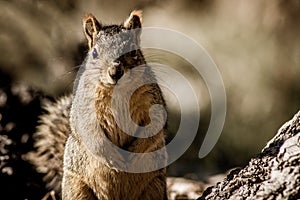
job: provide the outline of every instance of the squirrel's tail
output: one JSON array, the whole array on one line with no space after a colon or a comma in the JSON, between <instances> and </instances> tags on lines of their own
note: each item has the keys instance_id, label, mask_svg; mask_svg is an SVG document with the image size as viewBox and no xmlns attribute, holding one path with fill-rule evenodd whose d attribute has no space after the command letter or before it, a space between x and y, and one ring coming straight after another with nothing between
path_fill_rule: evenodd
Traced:
<instances>
[{"instance_id":1,"label":"squirrel's tail","mask_svg":"<svg viewBox=\"0 0 300 200\"><path fill-rule=\"evenodd\" d=\"M36 150L28 153L25 157L25 159L31 162L35 166L37 171L45 174L44 180L47 184L47 188L50 190L54 190L56 194L60 194L61 190L61 184L63 172L63 157L65 144L68 136L70 132L69 121L69 113L71 105L71 96L67 96L60 98L56 103L47 103L44 107L46 113L40 116L40 123L37 127L36 133L33 135L35 142L34 146Z\"/></svg>"}]
</instances>

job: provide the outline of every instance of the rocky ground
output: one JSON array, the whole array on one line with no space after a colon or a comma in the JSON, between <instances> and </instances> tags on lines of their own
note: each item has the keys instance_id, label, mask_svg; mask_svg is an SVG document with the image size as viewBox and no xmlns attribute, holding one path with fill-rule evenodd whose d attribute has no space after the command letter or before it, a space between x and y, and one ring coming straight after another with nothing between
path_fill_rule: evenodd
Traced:
<instances>
[{"instance_id":1,"label":"rocky ground","mask_svg":"<svg viewBox=\"0 0 300 200\"><path fill-rule=\"evenodd\" d=\"M283 125L275 136L266 146L258 156L250 160L248 164L245 167L233 170L229 173L225 179L214 186L207 189L199 200L210 199L214 200L217 199L245 199L249 200L254 199L258 200L269 199L288 199L292 200L300 199L300 110L292 119Z\"/></svg>"}]
</instances>

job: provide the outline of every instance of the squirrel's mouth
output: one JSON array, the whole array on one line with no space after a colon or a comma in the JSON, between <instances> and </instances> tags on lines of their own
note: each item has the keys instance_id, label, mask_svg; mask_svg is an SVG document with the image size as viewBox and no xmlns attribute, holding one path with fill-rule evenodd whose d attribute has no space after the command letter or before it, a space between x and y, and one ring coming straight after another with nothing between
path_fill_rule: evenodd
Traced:
<instances>
[{"instance_id":1,"label":"squirrel's mouth","mask_svg":"<svg viewBox=\"0 0 300 200\"><path fill-rule=\"evenodd\" d=\"M111 80L114 80L112 81L117 82L124 74L124 69L121 68L111 67L108 69L108 74Z\"/></svg>"},{"instance_id":2,"label":"squirrel's mouth","mask_svg":"<svg viewBox=\"0 0 300 200\"><path fill-rule=\"evenodd\" d=\"M105 84L109 86L122 85L127 85L133 80L133 76L132 71L131 69L124 70L126 69L122 69L122 71L118 71L115 73L110 73L109 69L107 72Z\"/></svg>"},{"instance_id":3,"label":"squirrel's mouth","mask_svg":"<svg viewBox=\"0 0 300 200\"><path fill-rule=\"evenodd\" d=\"M109 84L114 85L116 85L118 82L123 76L125 72L123 65L119 62L114 62L109 68L108 66L107 72L107 76Z\"/></svg>"}]
</instances>

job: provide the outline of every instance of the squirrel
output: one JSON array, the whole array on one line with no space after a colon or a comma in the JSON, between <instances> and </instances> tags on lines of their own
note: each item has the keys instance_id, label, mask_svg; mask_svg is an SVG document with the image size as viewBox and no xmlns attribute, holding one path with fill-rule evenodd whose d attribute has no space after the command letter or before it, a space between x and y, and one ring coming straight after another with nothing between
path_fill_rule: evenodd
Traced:
<instances>
[{"instance_id":1,"label":"squirrel","mask_svg":"<svg viewBox=\"0 0 300 200\"><path fill-rule=\"evenodd\" d=\"M40 122L34 135L36 151L29 154L28 158L36 167L38 172L45 173L44 179L47 183L47 187L61 195L62 199L167 199L166 172L165 164L167 159L165 144L166 125L165 124L156 132L152 134L151 124L155 122L165 122L166 114L159 112L153 112L152 106L159 105L166 109L166 104L161 90L151 69L147 64L140 48L140 38L142 23L142 11L135 9L121 25L104 25L91 14L87 14L83 19L83 30L88 42L89 50L86 57L77 74L74 84L73 93L45 106L46 113L40 117ZM140 157L131 156L131 154L136 155L153 153L150 160L140 161ZM130 157L124 155L122 151L129 152ZM134 122L135 126L130 123Z\"/></svg>"}]
</instances>

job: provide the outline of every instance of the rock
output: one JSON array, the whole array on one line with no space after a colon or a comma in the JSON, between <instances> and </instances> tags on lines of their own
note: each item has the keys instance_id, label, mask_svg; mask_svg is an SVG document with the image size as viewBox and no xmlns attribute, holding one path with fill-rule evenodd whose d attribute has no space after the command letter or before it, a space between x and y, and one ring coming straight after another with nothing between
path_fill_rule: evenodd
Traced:
<instances>
[{"instance_id":1,"label":"rock","mask_svg":"<svg viewBox=\"0 0 300 200\"><path fill-rule=\"evenodd\" d=\"M224 180L211 187L207 188L199 199L199 200L216 199L254 199L260 200L265 199L300 199L300 110L292 119L284 124L279 130L272 140L271 139L259 155L255 158L251 159L249 163L244 167L239 169L235 169L230 172Z\"/></svg>"}]
</instances>

